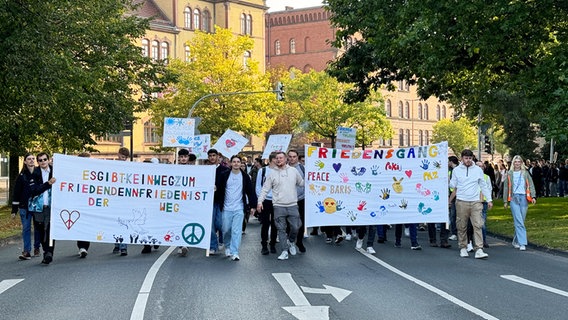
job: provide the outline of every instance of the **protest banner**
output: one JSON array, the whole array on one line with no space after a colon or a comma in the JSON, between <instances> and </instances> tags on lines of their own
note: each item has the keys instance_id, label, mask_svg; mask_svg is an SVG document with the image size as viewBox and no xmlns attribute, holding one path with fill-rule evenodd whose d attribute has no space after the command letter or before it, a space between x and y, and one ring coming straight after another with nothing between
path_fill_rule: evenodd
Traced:
<instances>
[{"instance_id":1,"label":"protest banner","mask_svg":"<svg viewBox=\"0 0 568 320\"><path fill-rule=\"evenodd\" d=\"M239 153L248 142L248 139L244 137L236 132L230 129L228 129L219 139L214 145L213 148L220 152L225 156L230 158L231 156Z\"/></svg>"},{"instance_id":2,"label":"protest banner","mask_svg":"<svg viewBox=\"0 0 568 320\"><path fill-rule=\"evenodd\" d=\"M208 159L207 152L210 148L211 142L210 138L210 134L205 134L201 135L197 135L190 137L190 142L187 148L189 152L195 154L197 159Z\"/></svg>"},{"instance_id":3,"label":"protest banner","mask_svg":"<svg viewBox=\"0 0 568 320\"><path fill-rule=\"evenodd\" d=\"M306 145L305 150L306 165L305 184L305 219L307 227L316 226L375 225L405 223L448 222L448 190L447 141L437 144L403 148L355 150L332 149Z\"/></svg>"},{"instance_id":4,"label":"protest banner","mask_svg":"<svg viewBox=\"0 0 568 320\"><path fill-rule=\"evenodd\" d=\"M271 152L286 152L290 143L292 136L291 134L278 134L276 135L270 135L269 137L262 155L262 159L268 159Z\"/></svg>"},{"instance_id":5,"label":"protest banner","mask_svg":"<svg viewBox=\"0 0 568 320\"><path fill-rule=\"evenodd\" d=\"M336 139L336 148L339 149L344 149L351 150L355 149L356 137L357 128L339 127L337 128Z\"/></svg>"},{"instance_id":6,"label":"protest banner","mask_svg":"<svg viewBox=\"0 0 568 320\"><path fill-rule=\"evenodd\" d=\"M103 160L55 154L53 158L54 166L54 176L57 180L52 189L51 235L54 240L81 240L94 242L138 244L153 244L169 246L188 246L209 249L212 216L215 166L176 166L172 165Z\"/></svg>"},{"instance_id":7,"label":"protest banner","mask_svg":"<svg viewBox=\"0 0 568 320\"><path fill-rule=\"evenodd\" d=\"M164 126L162 140L162 147L186 147L190 146L191 137L193 137L195 132L195 119L191 118L176 118L164 117Z\"/></svg>"}]
</instances>

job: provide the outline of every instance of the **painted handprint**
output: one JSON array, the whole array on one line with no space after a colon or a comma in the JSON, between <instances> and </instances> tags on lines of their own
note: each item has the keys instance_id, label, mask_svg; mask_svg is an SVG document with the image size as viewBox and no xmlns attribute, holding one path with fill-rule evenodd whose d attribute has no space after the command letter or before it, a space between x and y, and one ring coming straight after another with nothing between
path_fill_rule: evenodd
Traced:
<instances>
[{"instance_id":1,"label":"painted handprint","mask_svg":"<svg viewBox=\"0 0 568 320\"><path fill-rule=\"evenodd\" d=\"M347 215L351 221L355 221L357 219L357 215L356 211L355 214L353 211L349 211L348 210Z\"/></svg>"},{"instance_id":2,"label":"painted handprint","mask_svg":"<svg viewBox=\"0 0 568 320\"><path fill-rule=\"evenodd\" d=\"M380 168L376 165L374 165L370 168L371 170L372 175L378 175L378 170Z\"/></svg>"},{"instance_id":3,"label":"painted handprint","mask_svg":"<svg viewBox=\"0 0 568 320\"><path fill-rule=\"evenodd\" d=\"M358 183L355 183L356 190L361 193L363 192L363 187L361 182L356 182Z\"/></svg>"},{"instance_id":4,"label":"painted handprint","mask_svg":"<svg viewBox=\"0 0 568 320\"><path fill-rule=\"evenodd\" d=\"M380 198L384 200L388 199L390 196L390 189L387 188L383 188L381 191L381 193Z\"/></svg>"},{"instance_id":5,"label":"painted handprint","mask_svg":"<svg viewBox=\"0 0 568 320\"><path fill-rule=\"evenodd\" d=\"M336 210L339 211L343 210L345 208L342 204L344 203L340 200L339 199L336 203Z\"/></svg>"},{"instance_id":6,"label":"painted handprint","mask_svg":"<svg viewBox=\"0 0 568 320\"><path fill-rule=\"evenodd\" d=\"M408 202L407 200L403 198L401 201L401 204L398 206L403 209L407 209Z\"/></svg>"},{"instance_id":7,"label":"painted handprint","mask_svg":"<svg viewBox=\"0 0 568 320\"><path fill-rule=\"evenodd\" d=\"M341 172L340 177L343 183L348 183L349 181L349 177L346 175L348 174L342 173Z\"/></svg>"},{"instance_id":8,"label":"painted handprint","mask_svg":"<svg viewBox=\"0 0 568 320\"><path fill-rule=\"evenodd\" d=\"M437 161L435 161L434 160L433 165L436 169L441 169L441 162Z\"/></svg>"},{"instance_id":9,"label":"painted handprint","mask_svg":"<svg viewBox=\"0 0 568 320\"><path fill-rule=\"evenodd\" d=\"M321 213L325 211L325 209L321 201L319 201L315 204L316 206L319 210L320 214Z\"/></svg>"},{"instance_id":10,"label":"painted handprint","mask_svg":"<svg viewBox=\"0 0 568 320\"><path fill-rule=\"evenodd\" d=\"M422 161L422 165L420 167L425 170L427 170L429 168L429 164L430 164L429 160L425 159Z\"/></svg>"},{"instance_id":11,"label":"painted handprint","mask_svg":"<svg viewBox=\"0 0 568 320\"><path fill-rule=\"evenodd\" d=\"M362 190L366 193L370 193L371 191L371 187L373 186L369 183L366 183L364 189Z\"/></svg>"},{"instance_id":12,"label":"painted handprint","mask_svg":"<svg viewBox=\"0 0 568 320\"><path fill-rule=\"evenodd\" d=\"M354 166L353 166L351 170L352 174L356 176L361 176L366 172L366 168L362 167L358 168Z\"/></svg>"},{"instance_id":13,"label":"painted handprint","mask_svg":"<svg viewBox=\"0 0 568 320\"><path fill-rule=\"evenodd\" d=\"M435 201L438 201L440 197L439 198L439 193L438 191L434 191L432 192L433 198Z\"/></svg>"},{"instance_id":14,"label":"painted handprint","mask_svg":"<svg viewBox=\"0 0 568 320\"><path fill-rule=\"evenodd\" d=\"M323 169L325 166L325 164L320 160L319 160L315 162L315 165L318 169L319 170Z\"/></svg>"},{"instance_id":15,"label":"painted handprint","mask_svg":"<svg viewBox=\"0 0 568 320\"><path fill-rule=\"evenodd\" d=\"M358 206L357 207L358 210L361 211L366 210L365 205L366 207L367 202L362 200L363 201L360 201Z\"/></svg>"}]
</instances>

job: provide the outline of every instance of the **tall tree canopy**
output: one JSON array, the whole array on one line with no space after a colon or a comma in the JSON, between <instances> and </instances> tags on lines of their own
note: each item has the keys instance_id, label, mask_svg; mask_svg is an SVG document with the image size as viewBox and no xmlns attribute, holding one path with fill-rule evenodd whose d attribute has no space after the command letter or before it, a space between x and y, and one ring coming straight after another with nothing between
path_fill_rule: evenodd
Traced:
<instances>
[{"instance_id":1,"label":"tall tree canopy","mask_svg":"<svg viewBox=\"0 0 568 320\"><path fill-rule=\"evenodd\" d=\"M459 120L443 119L437 122L433 127L432 142L437 143L444 141L448 141L448 147L451 148L455 155L459 155L465 149L476 149L478 144L476 130L470 121L466 117L461 117Z\"/></svg>"},{"instance_id":2,"label":"tall tree canopy","mask_svg":"<svg viewBox=\"0 0 568 320\"><path fill-rule=\"evenodd\" d=\"M568 120L568 75L566 66L568 27L568 2L555 0L521 1L498 0L488 1L462 1L414 0L402 1L380 0L327 0L333 25L338 28L334 45L340 47L348 36L361 35L363 40L357 42L331 66L329 72L341 81L354 83L355 87L347 97L352 101L362 101L372 89L382 85L390 85L392 81L405 79L417 84L419 95L424 98L434 95L442 99L449 99L454 105L465 107L469 116L476 115L481 105L491 106L494 93L503 90L512 94L522 95L529 120L540 123L543 130L552 135L566 135Z\"/></svg>"},{"instance_id":3,"label":"tall tree canopy","mask_svg":"<svg viewBox=\"0 0 568 320\"><path fill-rule=\"evenodd\" d=\"M218 94L223 93L269 91L274 90L270 82L270 75L260 72L258 62L252 59L245 59L245 53L253 50L253 41L247 36L235 36L230 30L217 27L215 33L196 32L196 36L188 42L191 54L190 61L173 60L168 68L179 77L179 81L173 85L163 99L159 99L151 108L152 119L158 126L162 128L164 117L187 117L190 110L196 101L208 94ZM228 129L242 132L246 134L260 134L269 130L274 123L273 114L279 104L276 100L275 94L271 92L261 94L231 95L222 95L202 100L194 109L191 117L201 117L202 121L199 127L200 132L211 134L213 139L217 138Z\"/></svg>"}]
</instances>

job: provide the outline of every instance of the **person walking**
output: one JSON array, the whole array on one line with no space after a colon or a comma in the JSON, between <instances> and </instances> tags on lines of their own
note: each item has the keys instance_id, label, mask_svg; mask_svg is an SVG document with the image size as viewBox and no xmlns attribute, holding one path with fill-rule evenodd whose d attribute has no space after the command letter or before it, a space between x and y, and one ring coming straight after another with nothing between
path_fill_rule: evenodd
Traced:
<instances>
[{"instance_id":1,"label":"person walking","mask_svg":"<svg viewBox=\"0 0 568 320\"><path fill-rule=\"evenodd\" d=\"M124 242L124 238L121 234L115 238L115 243L113 251L113 254L119 254L120 252L120 256L126 256L128 255L127 248L127 243ZM128 161L130 157L130 151L129 149L125 147L120 147L117 154L118 158L117 161Z\"/></svg>"},{"instance_id":2,"label":"person walking","mask_svg":"<svg viewBox=\"0 0 568 320\"><path fill-rule=\"evenodd\" d=\"M302 226L300 225L296 241L296 245L301 253L305 253L307 248L303 245L303 241L305 230L305 200L304 187L297 186L298 204L298 208ZM299 161L299 154L297 150L292 149L288 151L288 165L297 169L301 176L305 179L305 167Z\"/></svg>"},{"instance_id":3,"label":"person walking","mask_svg":"<svg viewBox=\"0 0 568 320\"><path fill-rule=\"evenodd\" d=\"M283 151L276 154L276 167L267 178L262 188L261 193L258 199L257 211L262 212L263 208L263 203L269 191L272 190L273 198L274 214L278 231L278 237L282 251L278 259L283 260L288 260L288 251L292 256L297 254L295 243L299 228L301 224L298 207L297 186L304 186L304 180L297 169L290 167L287 163L286 155ZM289 234L285 233L288 223L290 228Z\"/></svg>"},{"instance_id":4,"label":"person walking","mask_svg":"<svg viewBox=\"0 0 568 320\"><path fill-rule=\"evenodd\" d=\"M462 163L453 169L452 175L449 186L454 189L450 197L450 204L455 197L457 215L456 220L458 232L458 242L460 250L460 256L465 258L469 256L467 249L467 228L468 222L470 219L474 229L475 255L475 259L484 259L489 257L483 250L483 243L482 228L484 224L482 214L483 205L480 198L480 189L488 204L488 210L493 207L491 191L485 182L482 169L475 165L473 161L474 157L473 153L470 149L466 149L461 152Z\"/></svg>"},{"instance_id":5,"label":"person walking","mask_svg":"<svg viewBox=\"0 0 568 320\"><path fill-rule=\"evenodd\" d=\"M505 182L504 189L504 204L505 210L509 202L514 222L515 235L512 243L515 248L524 251L526 250L527 240L526 229L524 223L528 208L528 202L536 203L536 190L532 179L525 166L524 166L522 157L518 155L513 157L512 163L512 167L509 172L507 181Z\"/></svg>"},{"instance_id":6,"label":"person walking","mask_svg":"<svg viewBox=\"0 0 568 320\"><path fill-rule=\"evenodd\" d=\"M258 214L261 225L261 255L267 255L270 253L277 253L276 247L277 229L275 224L273 203L272 200L272 190L267 193L265 200L262 202L263 207L263 211ZM269 162L268 166L262 167L257 173L255 189L256 191L257 197L260 196L261 191L268 175L277 167L276 162L276 153L274 152L269 154ZM269 229L270 231L270 242L269 239ZM268 249L268 245L270 246L270 250Z\"/></svg>"}]
</instances>

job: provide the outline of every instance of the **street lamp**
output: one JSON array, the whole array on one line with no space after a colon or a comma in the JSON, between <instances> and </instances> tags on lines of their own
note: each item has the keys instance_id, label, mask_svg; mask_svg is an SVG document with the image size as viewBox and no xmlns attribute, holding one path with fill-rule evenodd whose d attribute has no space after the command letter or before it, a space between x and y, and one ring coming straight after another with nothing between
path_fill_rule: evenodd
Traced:
<instances>
[{"instance_id":1,"label":"street lamp","mask_svg":"<svg viewBox=\"0 0 568 320\"><path fill-rule=\"evenodd\" d=\"M411 108L410 106L411 112L410 110L411 129L410 140L410 145L414 145L414 140L413 142L414 134L414 106L413 102L416 101L420 101L423 99L405 99L406 102L410 101L411 103Z\"/></svg>"}]
</instances>

